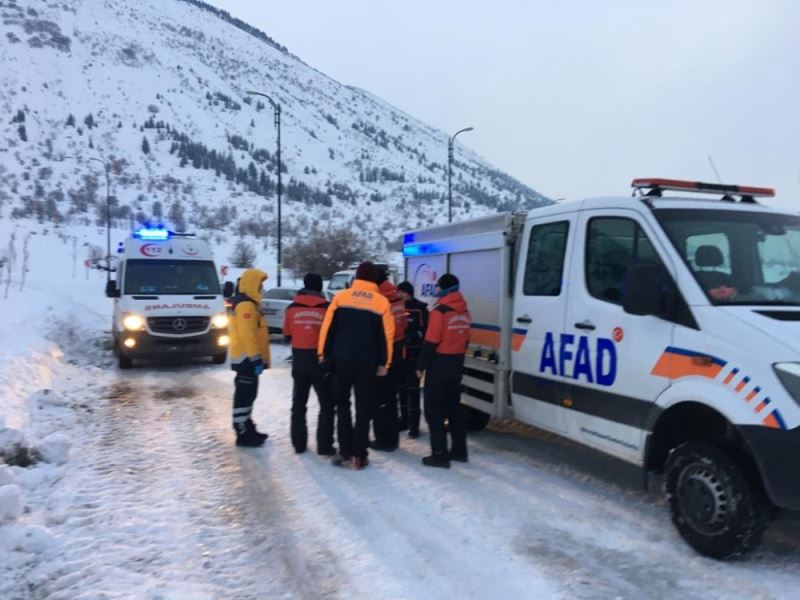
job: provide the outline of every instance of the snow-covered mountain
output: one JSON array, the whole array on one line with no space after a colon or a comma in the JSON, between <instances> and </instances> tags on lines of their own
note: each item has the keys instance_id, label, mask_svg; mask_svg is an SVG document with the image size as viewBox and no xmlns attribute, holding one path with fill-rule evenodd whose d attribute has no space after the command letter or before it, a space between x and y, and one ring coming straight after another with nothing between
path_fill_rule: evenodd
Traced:
<instances>
[{"instance_id":1,"label":"snow-covered mountain","mask_svg":"<svg viewBox=\"0 0 800 600\"><path fill-rule=\"evenodd\" d=\"M140 221L162 219L179 228L220 230L238 235L272 236L276 220L276 135L273 109L266 99L247 95L248 89L266 93L282 106L283 232L289 239L326 223L356 229L392 248L402 230L444 221L447 209L447 134L429 126L363 90L343 85L310 67L264 33L198 0L0 0L0 208L2 216L74 223L105 222L105 180L99 157L110 165L114 223L122 228ZM541 204L548 200L457 143L453 172L453 193L456 218Z\"/></svg>"}]
</instances>

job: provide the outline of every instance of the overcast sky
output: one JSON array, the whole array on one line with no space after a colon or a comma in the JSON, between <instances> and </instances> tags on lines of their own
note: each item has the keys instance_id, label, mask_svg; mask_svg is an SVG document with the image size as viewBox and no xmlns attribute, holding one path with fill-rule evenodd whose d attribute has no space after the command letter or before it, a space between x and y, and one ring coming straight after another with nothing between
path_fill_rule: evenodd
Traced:
<instances>
[{"instance_id":1,"label":"overcast sky","mask_svg":"<svg viewBox=\"0 0 800 600\"><path fill-rule=\"evenodd\" d=\"M340 82L364 88L414 116L449 133L471 125L476 131L461 134L457 139L500 168L549 197L573 199L590 196L628 193L632 177L655 176L717 181L707 158L711 155L724 182L776 187L781 205L798 207L800 186L800 2L793 0L259 0L211 0L213 4L256 26L312 66Z\"/></svg>"}]
</instances>

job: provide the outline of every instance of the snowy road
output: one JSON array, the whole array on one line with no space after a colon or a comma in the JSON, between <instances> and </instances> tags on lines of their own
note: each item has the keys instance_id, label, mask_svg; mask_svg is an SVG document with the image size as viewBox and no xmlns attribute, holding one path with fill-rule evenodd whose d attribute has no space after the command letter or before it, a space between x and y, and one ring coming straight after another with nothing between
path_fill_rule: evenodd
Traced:
<instances>
[{"instance_id":1,"label":"snowy road","mask_svg":"<svg viewBox=\"0 0 800 600\"><path fill-rule=\"evenodd\" d=\"M201 365L117 371L103 343L83 337L65 326L54 334L64 357L44 357L53 373L50 386L56 399L31 416L31 429L40 435L61 430L74 442L64 476L49 486L37 486L27 500L33 513L48 514L45 525L60 543L60 554L22 564L0 588L3 598L265 598L448 598L792 598L797 594L800 530L795 523L776 523L760 553L738 562L720 563L697 557L675 534L659 496L641 491L638 476L625 466L529 428L503 422L471 439L471 462L448 471L424 469L418 462L427 451L427 437L406 440L395 454L371 454L372 464L363 472L336 469L316 454L294 455L288 437L290 382L286 347L275 345L276 367L265 375L255 415L257 423L272 436L263 449L237 450L232 443L228 414L232 374L225 368ZM313 424L316 412L312 404L308 420Z\"/></svg>"}]
</instances>

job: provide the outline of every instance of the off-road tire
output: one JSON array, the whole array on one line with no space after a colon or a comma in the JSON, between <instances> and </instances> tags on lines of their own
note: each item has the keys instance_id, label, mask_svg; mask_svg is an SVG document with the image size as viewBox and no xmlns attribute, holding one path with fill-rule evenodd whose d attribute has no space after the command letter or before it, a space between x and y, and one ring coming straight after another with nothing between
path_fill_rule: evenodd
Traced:
<instances>
[{"instance_id":1,"label":"off-road tire","mask_svg":"<svg viewBox=\"0 0 800 600\"><path fill-rule=\"evenodd\" d=\"M664 476L664 489L670 508L672 520L684 540L700 554L717 559L725 559L750 552L759 545L769 521L769 508L760 485L733 453L713 444L702 442L685 442L672 450L667 460Z\"/></svg>"}]
</instances>

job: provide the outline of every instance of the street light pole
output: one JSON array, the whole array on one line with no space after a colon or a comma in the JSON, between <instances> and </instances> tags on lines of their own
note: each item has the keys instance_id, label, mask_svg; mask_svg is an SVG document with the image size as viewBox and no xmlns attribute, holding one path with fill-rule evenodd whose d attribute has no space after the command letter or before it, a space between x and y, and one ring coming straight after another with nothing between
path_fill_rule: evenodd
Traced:
<instances>
[{"instance_id":1,"label":"street light pole","mask_svg":"<svg viewBox=\"0 0 800 600\"><path fill-rule=\"evenodd\" d=\"M277 286L281 287L282 263L282 204L281 199L282 195L281 162L281 105L277 103L269 96L260 92L248 91L248 94L260 96L266 98L272 106L274 111L274 121L277 132L277 150L276 154L277 158Z\"/></svg>"},{"instance_id":2,"label":"street light pole","mask_svg":"<svg viewBox=\"0 0 800 600\"><path fill-rule=\"evenodd\" d=\"M454 154L454 139L461 133L471 131L475 128L471 127L468 127L458 131L448 139L448 223L452 223L452 166Z\"/></svg>"},{"instance_id":3,"label":"street light pole","mask_svg":"<svg viewBox=\"0 0 800 600\"><path fill-rule=\"evenodd\" d=\"M107 282L110 281L111 264L110 257L110 195L110 166L104 159L89 157L89 160L95 161L103 164L105 173L107 187L106 202L106 214L107 236L107 249L106 260Z\"/></svg>"}]
</instances>

